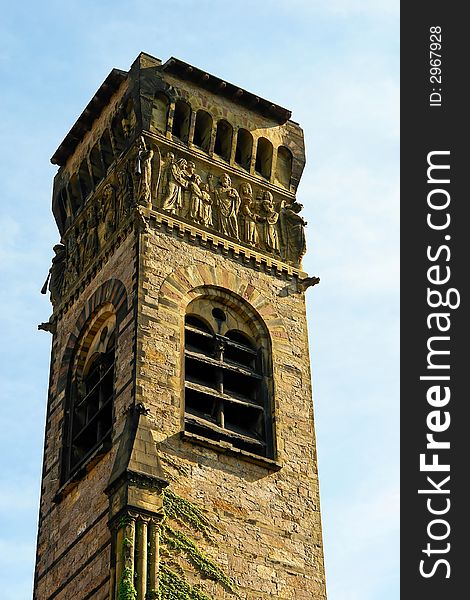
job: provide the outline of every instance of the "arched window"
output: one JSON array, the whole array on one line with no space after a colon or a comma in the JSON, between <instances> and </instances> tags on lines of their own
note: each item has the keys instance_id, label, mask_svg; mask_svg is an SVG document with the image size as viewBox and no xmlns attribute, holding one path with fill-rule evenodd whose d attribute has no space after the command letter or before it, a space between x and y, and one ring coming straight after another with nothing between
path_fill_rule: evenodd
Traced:
<instances>
[{"instance_id":1,"label":"arched window","mask_svg":"<svg viewBox=\"0 0 470 600\"><path fill-rule=\"evenodd\" d=\"M123 130L121 114L117 114L113 119L111 129L115 148L118 155L124 150L126 143L125 135Z\"/></svg>"},{"instance_id":2,"label":"arched window","mask_svg":"<svg viewBox=\"0 0 470 600\"><path fill-rule=\"evenodd\" d=\"M100 144L101 152L105 169L107 170L114 161L114 155L110 136L108 130L105 130L102 135L100 140Z\"/></svg>"},{"instance_id":3,"label":"arched window","mask_svg":"<svg viewBox=\"0 0 470 600\"><path fill-rule=\"evenodd\" d=\"M276 178L278 183L284 187L289 189L292 171L292 153L288 148L284 146L279 146L277 153Z\"/></svg>"},{"instance_id":4,"label":"arched window","mask_svg":"<svg viewBox=\"0 0 470 600\"><path fill-rule=\"evenodd\" d=\"M191 110L190 105L180 99L176 102L173 120L172 134L181 140L182 142L187 143L189 138L189 132L191 116Z\"/></svg>"},{"instance_id":5,"label":"arched window","mask_svg":"<svg viewBox=\"0 0 470 600\"><path fill-rule=\"evenodd\" d=\"M83 203L87 197L93 189L93 184L88 167L86 159L84 159L81 164L79 170L78 176L80 185L81 194Z\"/></svg>"},{"instance_id":6,"label":"arched window","mask_svg":"<svg viewBox=\"0 0 470 600\"><path fill-rule=\"evenodd\" d=\"M229 161L230 159L232 143L233 127L225 120L219 120L217 124L216 137L215 141L214 152L225 160Z\"/></svg>"},{"instance_id":7,"label":"arched window","mask_svg":"<svg viewBox=\"0 0 470 600\"><path fill-rule=\"evenodd\" d=\"M271 175L273 150L273 147L270 141L262 137L258 139L256 156L255 171L259 174L267 179L269 179Z\"/></svg>"},{"instance_id":8,"label":"arched window","mask_svg":"<svg viewBox=\"0 0 470 600\"><path fill-rule=\"evenodd\" d=\"M105 309L93 323L78 342L69 385L68 404L66 414L65 443L63 459L63 479L67 480L75 474L93 457L109 449L111 441L114 391L115 335L116 316Z\"/></svg>"},{"instance_id":9,"label":"arched window","mask_svg":"<svg viewBox=\"0 0 470 600\"><path fill-rule=\"evenodd\" d=\"M165 133L167 129L167 124L169 105L169 100L167 96L162 92L157 92L155 96L152 108L151 127Z\"/></svg>"},{"instance_id":10,"label":"arched window","mask_svg":"<svg viewBox=\"0 0 470 600\"><path fill-rule=\"evenodd\" d=\"M253 138L250 132L244 129L239 129L238 132L235 158L235 162L245 169L249 171L251 162L253 143Z\"/></svg>"},{"instance_id":11,"label":"arched window","mask_svg":"<svg viewBox=\"0 0 470 600\"><path fill-rule=\"evenodd\" d=\"M203 110L199 110L196 115L195 127L194 134L193 143L197 146L206 152L208 152L210 148L211 137L213 122L212 118L210 114Z\"/></svg>"},{"instance_id":12,"label":"arched window","mask_svg":"<svg viewBox=\"0 0 470 600\"><path fill-rule=\"evenodd\" d=\"M68 194L66 186L65 186L56 192L56 200L55 205L58 209L59 213L59 218L62 228L68 227L73 220L74 214Z\"/></svg>"},{"instance_id":13,"label":"arched window","mask_svg":"<svg viewBox=\"0 0 470 600\"><path fill-rule=\"evenodd\" d=\"M69 196L72 207L73 213L75 215L79 209L82 204L80 188L78 177L76 174L71 176L68 188Z\"/></svg>"},{"instance_id":14,"label":"arched window","mask_svg":"<svg viewBox=\"0 0 470 600\"><path fill-rule=\"evenodd\" d=\"M95 187L103 178L105 174L105 168L103 163L99 145L97 142L93 147L90 153L89 157L93 182Z\"/></svg>"},{"instance_id":15,"label":"arched window","mask_svg":"<svg viewBox=\"0 0 470 600\"><path fill-rule=\"evenodd\" d=\"M185 320L185 431L209 440L228 443L233 447L256 455L272 458L274 454L273 445L271 360L269 338L254 315L241 315L237 309L215 299L199 298L189 304Z\"/></svg>"}]
</instances>

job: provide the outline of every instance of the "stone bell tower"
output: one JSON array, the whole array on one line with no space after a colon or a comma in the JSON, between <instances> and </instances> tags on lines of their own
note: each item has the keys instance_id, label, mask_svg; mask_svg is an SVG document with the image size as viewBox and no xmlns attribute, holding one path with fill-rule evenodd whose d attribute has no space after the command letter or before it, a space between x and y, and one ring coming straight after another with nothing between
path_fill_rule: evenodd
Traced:
<instances>
[{"instance_id":1,"label":"stone bell tower","mask_svg":"<svg viewBox=\"0 0 470 600\"><path fill-rule=\"evenodd\" d=\"M43 292L49 288L54 311L48 322L38 326L53 335L34 591L35 600L266 599L322 600L326 598L304 290L319 280L301 271L301 260L305 251L304 222L295 195L305 162L302 131L285 109L177 59L162 61L141 53L128 72L113 69L51 158L59 168L54 181L53 212L61 236Z\"/></svg>"}]
</instances>

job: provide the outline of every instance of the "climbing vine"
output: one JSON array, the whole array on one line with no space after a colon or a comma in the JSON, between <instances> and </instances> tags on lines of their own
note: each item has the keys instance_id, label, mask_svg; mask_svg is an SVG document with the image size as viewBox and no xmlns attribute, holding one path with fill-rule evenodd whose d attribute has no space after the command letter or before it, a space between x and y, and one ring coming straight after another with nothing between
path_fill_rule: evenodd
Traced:
<instances>
[{"instance_id":1,"label":"climbing vine","mask_svg":"<svg viewBox=\"0 0 470 600\"><path fill-rule=\"evenodd\" d=\"M179 575L165 565L161 565L159 575L159 600L213 600L195 586L191 586L188 582Z\"/></svg>"},{"instance_id":2,"label":"climbing vine","mask_svg":"<svg viewBox=\"0 0 470 600\"><path fill-rule=\"evenodd\" d=\"M183 531L172 526L168 521L173 521L187 529L200 533L209 540L213 540L213 531L217 530L199 508L187 500L168 489L164 491L163 504L165 519L161 527L161 535L160 539L163 547L162 558L159 575L159 600L213 600L197 586L192 585L186 580L183 574L178 573L165 562L165 555L169 559L173 556L183 554L199 574L220 584L236 595L234 583L213 560L202 552L188 534Z\"/></svg>"},{"instance_id":3,"label":"climbing vine","mask_svg":"<svg viewBox=\"0 0 470 600\"><path fill-rule=\"evenodd\" d=\"M137 593L133 583L132 571L128 566L123 571L118 590L118 600L136 600L137 596Z\"/></svg>"},{"instance_id":4,"label":"climbing vine","mask_svg":"<svg viewBox=\"0 0 470 600\"><path fill-rule=\"evenodd\" d=\"M137 596L137 592L134 585L132 569L128 566L125 566L120 579L118 589L118 600L136 600ZM121 549L123 563L126 565L132 552L133 543L128 537L124 536ZM119 523L119 528L125 529L130 523L130 519L127 517L122 517Z\"/></svg>"},{"instance_id":5,"label":"climbing vine","mask_svg":"<svg viewBox=\"0 0 470 600\"><path fill-rule=\"evenodd\" d=\"M211 531L215 531L216 529L200 509L190 502L167 489L164 492L163 502L164 512L167 519L173 520L188 528L190 528L201 533L210 540L214 539Z\"/></svg>"}]
</instances>

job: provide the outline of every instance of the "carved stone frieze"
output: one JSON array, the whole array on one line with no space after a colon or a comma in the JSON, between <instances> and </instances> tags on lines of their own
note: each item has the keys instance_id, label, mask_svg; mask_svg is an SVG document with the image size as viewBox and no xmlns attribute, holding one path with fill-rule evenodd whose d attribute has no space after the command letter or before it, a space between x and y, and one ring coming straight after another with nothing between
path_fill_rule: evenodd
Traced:
<instances>
[{"instance_id":1,"label":"carved stone frieze","mask_svg":"<svg viewBox=\"0 0 470 600\"><path fill-rule=\"evenodd\" d=\"M125 163L124 168L117 173L116 182L106 184L102 191L90 200L80 213L73 224L63 236L63 244L54 246L55 255L48 277L41 291L45 293L49 288L51 301L54 306L58 305L63 297L77 282L81 276L106 246L111 243L116 232L131 213L130 209L134 201L134 187L129 164Z\"/></svg>"},{"instance_id":2,"label":"carved stone frieze","mask_svg":"<svg viewBox=\"0 0 470 600\"><path fill-rule=\"evenodd\" d=\"M306 249L304 228L307 222L299 215L303 205L296 202L288 203L281 197L276 197L261 184L252 186L245 178L198 164L171 151L162 156L158 145L141 135L96 192L87 201L63 236L63 244L53 248L56 253L43 292L50 291L52 304L56 306L114 237L124 221L135 219L141 230L146 232L148 225L145 219L140 223L141 210L156 208L172 216L212 230L246 246L259 250L294 266L299 266Z\"/></svg>"},{"instance_id":3,"label":"carved stone frieze","mask_svg":"<svg viewBox=\"0 0 470 600\"><path fill-rule=\"evenodd\" d=\"M288 204L283 199L275 198L271 192L261 185L254 193L251 183L240 177L240 182L232 181L232 177L225 171L218 175L208 169L203 171L196 168L195 163L168 151L161 161L162 176L153 199L153 206L174 216L189 220L195 224L214 229L223 235L278 257L291 264L298 266L305 251L305 239L304 228L307 222L298 214L303 206L295 202ZM149 170L151 167L151 158L149 158ZM142 203L148 202L144 197Z\"/></svg>"}]
</instances>

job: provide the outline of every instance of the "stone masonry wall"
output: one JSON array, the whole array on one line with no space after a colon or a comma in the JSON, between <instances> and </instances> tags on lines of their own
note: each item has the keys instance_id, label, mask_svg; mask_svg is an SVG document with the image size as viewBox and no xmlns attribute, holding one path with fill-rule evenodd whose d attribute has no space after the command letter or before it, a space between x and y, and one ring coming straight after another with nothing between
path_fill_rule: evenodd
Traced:
<instances>
[{"instance_id":1,"label":"stone masonry wall","mask_svg":"<svg viewBox=\"0 0 470 600\"><path fill-rule=\"evenodd\" d=\"M116 449L124 422L124 412L132 401L133 395L135 321L134 317L135 279L135 236L131 233L81 293L78 299L59 320L53 342L41 496L35 582L35 600L84 600L88 599L103 600L109 596L110 536L108 522L109 503L105 491L113 463ZM127 293L127 307L123 307L123 317L118 330L115 373L115 386L116 394L114 416L113 449L109 452L57 502L53 500L60 488L60 457L63 441L62 431L63 427L67 371L67 353L89 314L91 305L99 304L105 297L105 289L111 296L114 288L107 291L107 282L112 279L120 281L124 286Z\"/></svg>"},{"instance_id":2,"label":"stone masonry wall","mask_svg":"<svg viewBox=\"0 0 470 600\"><path fill-rule=\"evenodd\" d=\"M304 294L278 295L290 282L272 275L158 230L151 230L145 237L142 262L142 301L139 312L137 396L150 410L150 417L155 423L154 437L159 444L161 462L172 490L207 511L207 516L217 528L216 544L210 544L201 535L196 541L202 550L215 559L235 581L241 598L253 600L272 598L318 600L326 598L323 558L306 318ZM181 438L184 420L182 368L184 343L184 315L187 304L198 295L197 288L208 285L230 290L251 304L265 322L271 336L273 357L275 430L278 470L268 465L254 464L215 447L206 447ZM214 598L233 598L232 592L209 580L202 580L203 589ZM181 567L190 581L198 581L191 569L181 560Z\"/></svg>"},{"instance_id":3,"label":"stone masonry wall","mask_svg":"<svg viewBox=\"0 0 470 600\"><path fill-rule=\"evenodd\" d=\"M111 553L108 523L109 503L106 490L125 419L125 411L133 402L142 402L149 410L162 465L171 490L201 509L215 528L213 542L196 533L194 542L234 580L238 594L245 600L262 600L266 598L325 600L325 587L305 305L303 294L292 292L292 282L237 260L151 226L141 237L139 286L136 274L136 238L131 233L59 321L53 344L36 571L35 600L108 599ZM271 338L273 369L276 461L254 463L226 451L215 442L210 448L180 437L184 426L183 385L184 313L189 302L198 296L205 285L230 291L250 304L266 325ZM88 473L57 502L53 500L60 488L60 457L64 412L67 351L89 315L90 304L98 305L102 288L111 278L121 281L127 292L127 309L119 327L115 382L116 393L113 447ZM183 556L177 558L188 582L199 584L214 599L235 597L229 589L195 573ZM134 386L134 336L137 329L137 354ZM133 307L138 303L137 320Z\"/></svg>"}]
</instances>

